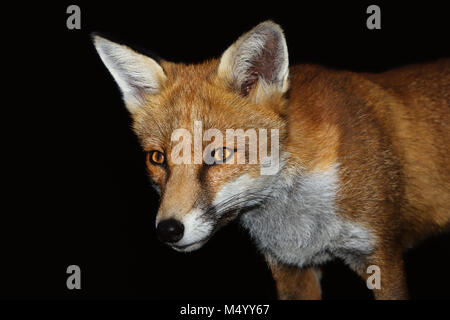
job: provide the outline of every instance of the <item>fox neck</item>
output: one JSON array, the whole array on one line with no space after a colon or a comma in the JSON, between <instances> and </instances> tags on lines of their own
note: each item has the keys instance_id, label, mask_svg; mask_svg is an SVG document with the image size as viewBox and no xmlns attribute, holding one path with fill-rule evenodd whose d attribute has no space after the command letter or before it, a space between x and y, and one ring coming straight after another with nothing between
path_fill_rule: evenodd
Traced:
<instances>
[{"instance_id":1,"label":"fox neck","mask_svg":"<svg viewBox=\"0 0 450 320\"><path fill-rule=\"evenodd\" d=\"M257 246L264 254L285 263L302 267L309 264L321 264L336 256L340 257L350 264L356 264L360 256L370 253L373 248L374 243L372 234L360 226L350 221L342 219L337 213L335 201L339 190L338 177L339 163L334 163L326 171L307 171L299 166L289 166L282 169L276 179L278 181L272 192L272 197L257 209L242 215L240 221L243 227L249 231ZM334 256L329 253L333 252Z\"/></svg>"}]
</instances>

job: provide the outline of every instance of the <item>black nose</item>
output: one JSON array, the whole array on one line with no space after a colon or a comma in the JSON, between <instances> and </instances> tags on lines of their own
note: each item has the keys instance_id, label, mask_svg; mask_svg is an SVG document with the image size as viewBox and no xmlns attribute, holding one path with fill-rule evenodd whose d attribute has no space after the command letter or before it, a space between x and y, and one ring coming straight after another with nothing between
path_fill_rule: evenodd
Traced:
<instances>
[{"instance_id":1,"label":"black nose","mask_svg":"<svg viewBox=\"0 0 450 320\"><path fill-rule=\"evenodd\" d=\"M184 227L182 223L177 220L173 219L168 219L160 222L158 224L156 232L160 240L164 242L173 243L179 241L183 236L184 231Z\"/></svg>"}]
</instances>

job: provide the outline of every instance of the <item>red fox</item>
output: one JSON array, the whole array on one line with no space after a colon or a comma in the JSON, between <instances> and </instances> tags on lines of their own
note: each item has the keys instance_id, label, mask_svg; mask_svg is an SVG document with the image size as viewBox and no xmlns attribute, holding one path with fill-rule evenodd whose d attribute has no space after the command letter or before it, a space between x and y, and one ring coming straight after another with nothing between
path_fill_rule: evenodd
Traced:
<instances>
[{"instance_id":1,"label":"red fox","mask_svg":"<svg viewBox=\"0 0 450 320\"><path fill-rule=\"evenodd\" d=\"M194 65L177 64L143 55L128 47L94 35L93 40L98 53L120 88L125 104L133 119L133 128L147 154L147 168L161 199L156 221L156 230L160 239L177 251L188 252L201 248L221 226L236 218L248 231L273 272L279 299L321 299L319 266L338 257L364 279L368 279L367 268L373 264L379 267L382 285L374 290L375 299L404 299L408 298L403 259L403 252L428 235L449 230L450 223L450 60L444 59L435 62L405 67L379 74L359 73L332 70L316 65L289 65L286 41L281 26L267 20L244 34L218 58ZM195 162L176 162L172 154L179 141L172 138L178 128L193 136L197 124L204 130L214 129L223 133L229 129L260 129L275 130L279 135L269 137L271 153L278 152L279 162L274 174L261 174L261 164L231 161L240 156L248 160L249 152L236 147L234 138L223 146L217 138L193 146L185 140L184 156L191 160L199 146L214 159L214 163ZM249 139L248 135L243 137L247 147ZM259 152L258 161L263 162Z\"/></svg>"}]
</instances>

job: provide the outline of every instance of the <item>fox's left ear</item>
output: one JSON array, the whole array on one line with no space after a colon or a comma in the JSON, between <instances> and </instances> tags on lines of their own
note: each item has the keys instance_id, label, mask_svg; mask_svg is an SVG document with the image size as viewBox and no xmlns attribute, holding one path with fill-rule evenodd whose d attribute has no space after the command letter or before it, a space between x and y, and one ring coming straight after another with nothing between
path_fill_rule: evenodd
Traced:
<instances>
[{"instance_id":1,"label":"fox's left ear","mask_svg":"<svg viewBox=\"0 0 450 320\"><path fill-rule=\"evenodd\" d=\"M288 75L289 71L288 52L285 38L281 27L271 21L266 21L258 25L251 30L243 35L232 45L223 54L220 61L218 71L219 76L226 81L244 97L256 91L256 97L266 96L274 92L285 93L288 88Z\"/></svg>"},{"instance_id":2,"label":"fox's left ear","mask_svg":"<svg viewBox=\"0 0 450 320\"><path fill-rule=\"evenodd\" d=\"M141 107L146 95L156 94L160 91L161 87L167 78L162 68L157 61L149 57L136 52L127 46L116 43L97 35L93 35L93 42L102 60L112 75L122 92L124 101L128 110L133 113Z\"/></svg>"}]
</instances>

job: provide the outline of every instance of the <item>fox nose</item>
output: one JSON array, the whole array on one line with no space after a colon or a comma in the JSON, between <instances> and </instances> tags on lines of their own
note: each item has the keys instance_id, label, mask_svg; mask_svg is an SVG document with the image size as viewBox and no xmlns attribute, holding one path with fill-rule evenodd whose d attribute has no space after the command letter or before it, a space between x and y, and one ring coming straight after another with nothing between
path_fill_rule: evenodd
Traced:
<instances>
[{"instance_id":1,"label":"fox nose","mask_svg":"<svg viewBox=\"0 0 450 320\"><path fill-rule=\"evenodd\" d=\"M175 219L168 219L162 221L158 223L156 231L158 237L161 241L169 243L173 243L178 241L183 237L184 231L184 227L182 223Z\"/></svg>"}]
</instances>

